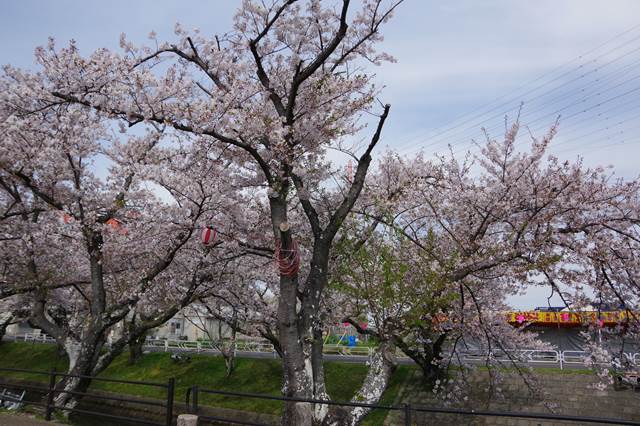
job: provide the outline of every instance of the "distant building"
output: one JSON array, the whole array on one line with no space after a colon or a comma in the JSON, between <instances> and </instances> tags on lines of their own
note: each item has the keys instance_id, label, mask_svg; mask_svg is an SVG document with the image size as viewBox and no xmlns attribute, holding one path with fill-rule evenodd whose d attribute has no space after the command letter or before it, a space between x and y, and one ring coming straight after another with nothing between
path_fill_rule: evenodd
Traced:
<instances>
[{"instance_id":1,"label":"distant building","mask_svg":"<svg viewBox=\"0 0 640 426\"><path fill-rule=\"evenodd\" d=\"M229 326L210 315L201 307L197 305L193 305L182 310L171 319L161 326L151 330L148 334L150 338L176 340L187 340L191 341L202 340L217 340L231 337L231 330ZM246 339L246 336L241 337Z\"/></svg>"},{"instance_id":2,"label":"distant building","mask_svg":"<svg viewBox=\"0 0 640 426\"><path fill-rule=\"evenodd\" d=\"M35 334L40 334L42 330L32 328L27 321L22 321L22 322L11 324L7 326L6 333L8 335L14 335Z\"/></svg>"}]
</instances>

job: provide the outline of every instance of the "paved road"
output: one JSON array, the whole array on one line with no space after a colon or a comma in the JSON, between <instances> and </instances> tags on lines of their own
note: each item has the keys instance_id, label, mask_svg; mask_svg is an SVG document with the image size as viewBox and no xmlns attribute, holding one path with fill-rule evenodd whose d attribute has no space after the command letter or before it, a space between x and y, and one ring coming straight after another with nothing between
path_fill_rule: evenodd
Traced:
<instances>
[{"instance_id":1,"label":"paved road","mask_svg":"<svg viewBox=\"0 0 640 426\"><path fill-rule=\"evenodd\" d=\"M14 414L0 413L0 426L44 426L59 425L62 424L54 421L48 422L43 420L39 420L32 417L26 414L22 414L18 413Z\"/></svg>"}]
</instances>

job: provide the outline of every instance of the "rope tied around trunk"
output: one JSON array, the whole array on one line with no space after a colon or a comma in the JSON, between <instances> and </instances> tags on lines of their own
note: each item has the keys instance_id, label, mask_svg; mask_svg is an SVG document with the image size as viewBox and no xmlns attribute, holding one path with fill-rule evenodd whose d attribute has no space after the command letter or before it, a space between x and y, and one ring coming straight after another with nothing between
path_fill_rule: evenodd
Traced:
<instances>
[{"instance_id":1,"label":"rope tied around trunk","mask_svg":"<svg viewBox=\"0 0 640 426\"><path fill-rule=\"evenodd\" d=\"M288 277L294 277L298 272L300 264L300 255L297 242L292 239L292 245L290 249L282 249L282 242L278 238L275 245L275 258L279 271L280 275Z\"/></svg>"}]
</instances>

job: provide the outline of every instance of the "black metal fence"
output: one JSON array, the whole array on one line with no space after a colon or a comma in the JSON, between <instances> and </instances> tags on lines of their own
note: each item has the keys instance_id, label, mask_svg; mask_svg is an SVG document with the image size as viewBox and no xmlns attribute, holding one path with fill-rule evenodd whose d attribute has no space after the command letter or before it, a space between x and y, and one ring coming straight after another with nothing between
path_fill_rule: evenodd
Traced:
<instances>
[{"instance_id":1,"label":"black metal fence","mask_svg":"<svg viewBox=\"0 0 640 426\"><path fill-rule=\"evenodd\" d=\"M171 426L174 422L175 379L171 378L165 383L123 380L79 375L74 375L52 371L43 371L9 368L0 368L0 372L24 373L48 376L48 386L33 386L28 384L0 381L0 386L5 388L25 390L44 395L41 399L34 401L19 400L9 396L1 396L6 400L44 408L45 420L50 420L55 410L100 417L117 421L162 426ZM400 412L405 425L412 425L416 416L422 413L458 416L504 417L509 418L575 422L579 424L593 424L591 423L640 426L640 421L607 418L585 417L544 413L484 411L449 408L426 407L407 404L397 405L383 405L354 402L345 402L300 398L208 389L192 386L186 393L186 410L198 414L199 420L249 426L273 426L268 424L242 419L232 419L223 417L203 415L202 408L199 404L199 395L208 394L239 398L253 398L286 402L295 402L347 407L359 407L374 410L382 410ZM109 400L158 407L164 410L164 422L156 422L139 418L109 414L101 412L55 405L55 395L64 393L82 397L88 397L100 400ZM132 385L148 386L166 389L166 400L152 401L86 392L67 391L61 388L58 379L75 378ZM461 424L458 420L453 424Z\"/></svg>"},{"instance_id":2,"label":"black metal fence","mask_svg":"<svg viewBox=\"0 0 640 426\"><path fill-rule=\"evenodd\" d=\"M200 413L199 394L210 394L243 398L253 398L292 402L311 403L347 407L360 407L373 410L380 409L390 411L398 411L402 413L402 418L405 426L410 426L414 424L414 413L426 413L461 416L503 417L527 419L575 422L579 424L589 424L593 423L623 425L640 425L639 421L619 419L574 416L545 413L506 412L494 411L487 411L417 406L409 404L395 405L383 405L352 402L342 402L323 400L288 397L208 389L202 389L197 386L193 386L187 391L185 404L193 414L198 414L198 419L231 424L254 426L274 426L269 424L237 419L232 419L215 416L207 416ZM458 420L452 424L461 424Z\"/></svg>"},{"instance_id":3,"label":"black metal fence","mask_svg":"<svg viewBox=\"0 0 640 426\"><path fill-rule=\"evenodd\" d=\"M160 426L172 426L174 414L175 379L171 378L165 383L160 383L140 381L121 380L90 376L66 374L54 370L44 371L10 368L0 368L0 372L25 373L48 376L48 387L35 386L19 383L0 382L0 387L24 390L44 394L44 402L21 400L5 396L1 397L6 400L42 408L44 409L45 420L50 421L55 410L94 416L118 421ZM106 413L82 409L76 407L72 408L55 405L55 396L60 394L68 394L82 398L89 397L100 400L106 400L123 402L164 408L165 421L161 423L139 418L115 415ZM155 387L166 389L166 398L165 402L155 401L149 401L124 397L103 395L92 392L79 392L60 389L58 379L75 378L114 383Z\"/></svg>"}]
</instances>

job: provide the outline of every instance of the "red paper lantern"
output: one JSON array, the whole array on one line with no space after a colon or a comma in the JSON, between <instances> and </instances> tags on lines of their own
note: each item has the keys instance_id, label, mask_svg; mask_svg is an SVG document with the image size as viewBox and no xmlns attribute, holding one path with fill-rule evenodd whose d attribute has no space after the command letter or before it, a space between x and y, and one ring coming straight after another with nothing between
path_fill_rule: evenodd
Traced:
<instances>
[{"instance_id":1,"label":"red paper lantern","mask_svg":"<svg viewBox=\"0 0 640 426\"><path fill-rule=\"evenodd\" d=\"M109 218L105 223L111 227L112 229L117 230L121 227L121 225L119 221L113 218Z\"/></svg>"},{"instance_id":2,"label":"red paper lantern","mask_svg":"<svg viewBox=\"0 0 640 426\"><path fill-rule=\"evenodd\" d=\"M217 230L213 227L208 226L204 228L203 228L201 237L203 245L207 245L212 244L215 242L217 235Z\"/></svg>"},{"instance_id":3,"label":"red paper lantern","mask_svg":"<svg viewBox=\"0 0 640 426\"><path fill-rule=\"evenodd\" d=\"M72 222L74 220L72 216L65 212L61 210L58 212L60 215L60 217L63 224L68 224Z\"/></svg>"},{"instance_id":4,"label":"red paper lantern","mask_svg":"<svg viewBox=\"0 0 640 426\"><path fill-rule=\"evenodd\" d=\"M114 218L110 218L104 223L110 227L112 231L116 231L122 235L126 235L127 231L121 222Z\"/></svg>"}]
</instances>

